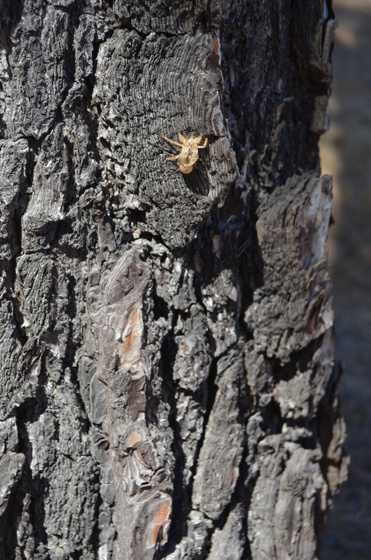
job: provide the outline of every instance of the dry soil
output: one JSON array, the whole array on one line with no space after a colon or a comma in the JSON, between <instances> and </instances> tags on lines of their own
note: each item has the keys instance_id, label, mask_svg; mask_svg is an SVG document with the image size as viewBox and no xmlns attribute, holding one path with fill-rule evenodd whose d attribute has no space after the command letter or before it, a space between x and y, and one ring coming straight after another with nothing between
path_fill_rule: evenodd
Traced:
<instances>
[{"instance_id":1,"label":"dry soil","mask_svg":"<svg viewBox=\"0 0 371 560\"><path fill-rule=\"evenodd\" d=\"M334 175L334 200L333 215L335 222L330 231L329 247L334 295L335 323L337 338L337 354L345 368L341 384L342 411L346 419L348 436L346 446L351 459L349 478L336 498L323 539L322 560L371 560L371 207L371 0L335 0L334 9L339 23L336 35L335 49L333 54L334 70L333 93L330 104L331 128L321 141L322 171Z\"/></svg>"}]
</instances>

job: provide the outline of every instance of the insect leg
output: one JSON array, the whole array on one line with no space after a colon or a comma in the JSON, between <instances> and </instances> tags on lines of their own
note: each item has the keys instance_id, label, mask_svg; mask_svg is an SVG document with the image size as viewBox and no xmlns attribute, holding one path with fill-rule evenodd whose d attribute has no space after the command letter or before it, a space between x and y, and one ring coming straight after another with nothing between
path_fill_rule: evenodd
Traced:
<instances>
[{"instance_id":1,"label":"insect leg","mask_svg":"<svg viewBox=\"0 0 371 560\"><path fill-rule=\"evenodd\" d=\"M187 141L187 139L181 134L181 130L179 128L178 136L181 143L180 145L183 146Z\"/></svg>"},{"instance_id":2,"label":"insect leg","mask_svg":"<svg viewBox=\"0 0 371 560\"><path fill-rule=\"evenodd\" d=\"M162 137L167 141L172 144L176 145L180 147L183 147L182 144L181 144L170 139L163 135Z\"/></svg>"}]
</instances>

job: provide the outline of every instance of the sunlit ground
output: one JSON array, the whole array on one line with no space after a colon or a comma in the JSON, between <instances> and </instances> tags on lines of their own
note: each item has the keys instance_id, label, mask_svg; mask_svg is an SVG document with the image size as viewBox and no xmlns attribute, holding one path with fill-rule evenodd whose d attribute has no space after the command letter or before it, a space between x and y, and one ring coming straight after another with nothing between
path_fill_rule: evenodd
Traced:
<instances>
[{"instance_id":1,"label":"sunlit ground","mask_svg":"<svg viewBox=\"0 0 371 560\"><path fill-rule=\"evenodd\" d=\"M330 231L329 248L334 295L335 323L337 338L337 354L345 366L341 387L342 411L346 419L348 436L346 446L351 458L349 477L337 498L324 535L321 560L371 560L371 0L334 0L334 7L339 24L336 35L336 44L333 57L334 71L333 95L330 104L331 129L321 140L322 172L334 175L334 196L333 215L335 222Z\"/></svg>"}]
</instances>

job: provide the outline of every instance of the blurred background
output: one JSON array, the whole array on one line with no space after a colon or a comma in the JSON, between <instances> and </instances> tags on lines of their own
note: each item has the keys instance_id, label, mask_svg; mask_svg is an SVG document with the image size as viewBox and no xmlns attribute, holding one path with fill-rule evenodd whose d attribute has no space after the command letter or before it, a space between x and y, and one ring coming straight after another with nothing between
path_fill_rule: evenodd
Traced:
<instances>
[{"instance_id":1,"label":"blurred background","mask_svg":"<svg viewBox=\"0 0 371 560\"><path fill-rule=\"evenodd\" d=\"M333 55L334 75L332 95L330 102L331 129L321 139L322 172L334 175L333 217L336 222L330 227L329 250L334 297L335 325L337 340L337 356L345 367L340 388L342 410L347 426L346 448L351 458L348 480L335 500L323 538L321 560L371 560L371 324L371 0L334 0L333 5L338 24Z\"/></svg>"}]
</instances>

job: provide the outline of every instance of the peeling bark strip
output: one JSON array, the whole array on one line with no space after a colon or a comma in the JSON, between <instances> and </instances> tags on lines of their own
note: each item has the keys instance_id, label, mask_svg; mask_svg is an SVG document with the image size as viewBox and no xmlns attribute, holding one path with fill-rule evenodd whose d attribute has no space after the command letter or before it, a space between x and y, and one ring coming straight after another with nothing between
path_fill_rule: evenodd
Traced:
<instances>
[{"instance_id":1,"label":"peeling bark strip","mask_svg":"<svg viewBox=\"0 0 371 560\"><path fill-rule=\"evenodd\" d=\"M62 558L92 560L317 560L319 531L332 498L346 476L346 459L343 454L344 425L338 409L337 386L340 368L334 363L331 293L325 247L331 208L331 177L320 177L317 142L327 125L327 100L331 77L330 59L334 22L330 0L296 2L133 0L102 2L3 0L0 12L0 443L0 559L58 560ZM186 137L202 135L208 142L191 174L184 174L164 159L174 154L161 137L175 138L180 128Z\"/></svg>"},{"instance_id":2,"label":"peeling bark strip","mask_svg":"<svg viewBox=\"0 0 371 560\"><path fill-rule=\"evenodd\" d=\"M143 351L144 326L142 313L143 299L149 284L150 272L141 262L135 250L129 250L118 262L96 293L89 296L92 311L89 329L92 334L84 350L85 364L90 364L87 372L95 370L90 380L88 393L86 397L86 407L93 422L93 453L101 465L102 486L101 491L102 504L101 508L105 513L105 524L100 529L109 533L110 524L115 524L116 532L100 549L102 554L124 559L133 557L152 558L158 542L165 537L171 510L171 470L166 457L166 446L156 445L154 438L158 430L155 423L153 428L146 417L147 397L147 385L150 381L149 365Z\"/></svg>"}]
</instances>

